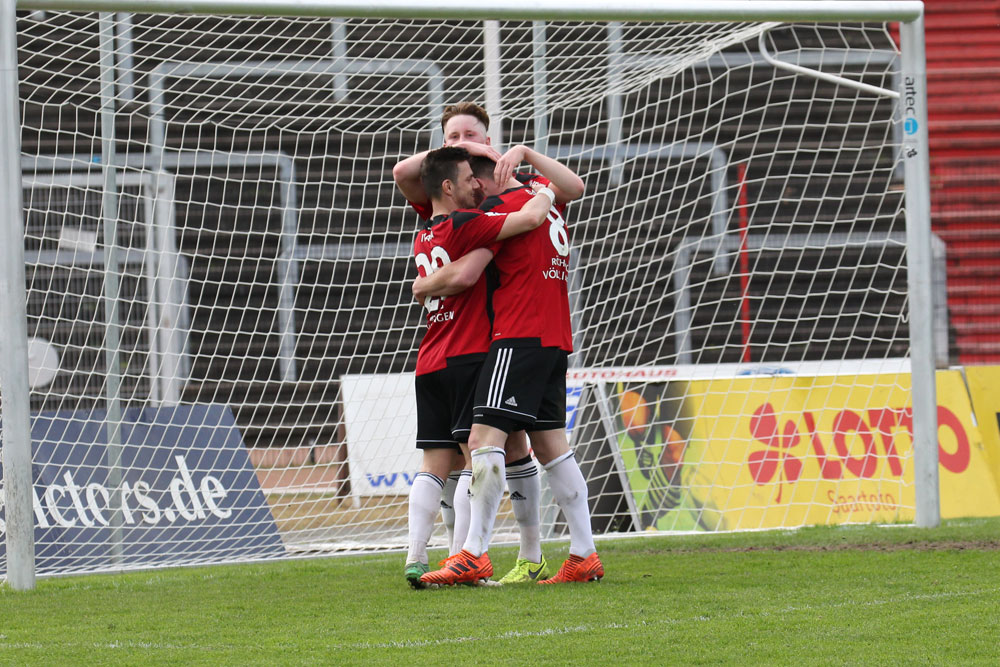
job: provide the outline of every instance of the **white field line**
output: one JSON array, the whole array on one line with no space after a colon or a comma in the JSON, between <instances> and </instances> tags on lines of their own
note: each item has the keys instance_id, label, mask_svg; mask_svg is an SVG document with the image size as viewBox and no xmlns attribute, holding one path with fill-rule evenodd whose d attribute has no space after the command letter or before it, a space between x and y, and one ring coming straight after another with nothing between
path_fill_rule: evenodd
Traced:
<instances>
[{"instance_id":1,"label":"white field line","mask_svg":"<svg viewBox=\"0 0 1000 667\"><path fill-rule=\"evenodd\" d=\"M739 612L707 616L701 615L685 618L667 618L593 625L577 625L526 631L515 630L498 633L423 640L408 640L381 642L355 642L335 644L323 648L336 650L417 648L443 646L479 642L555 636L618 630L632 630L654 626L668 626L752 617L767 617L849 607L871 607L958 598L968 598L1000 594L1000 587L968 591L958 591L921 594L904 594L881 599L861 601L842 601L830 604L808 605L790 605L771 611ZM210 645L165 643L124 640L105 643L95 642L8 642L6 635L0 633L0 650L46 650L55 648L89 650L106 650L219 651L253 648L265 651L268 647L260 645L253 647L248 643Z\"/></svg>"},{"instance_id":2,"label":"white field line","mask_svg":"<svg viewBox=\"0 0 1000 667\"><path fill-rule=\"evenodd\" d=\"M709 616L701 615L684 619L656 619L633 622L572 626L531 631L509 631L490 635L458 637L429 640L412 640L375 643L363 642L334 645L333 649L420 648L480 641L490 641L595 632L605 630L629 630L652 626L677 625L735 618L779 616L807 611L814 611L847 607L873 607L885 605L954 598L969 598L1000 593L1000 587L970 591L943 592L928 594L906 594L889 598L859 602L845 601L831 604L787 606L772 612L767 611L750 613L739 612L730 614Z\"/></svg>"}]
</instances>

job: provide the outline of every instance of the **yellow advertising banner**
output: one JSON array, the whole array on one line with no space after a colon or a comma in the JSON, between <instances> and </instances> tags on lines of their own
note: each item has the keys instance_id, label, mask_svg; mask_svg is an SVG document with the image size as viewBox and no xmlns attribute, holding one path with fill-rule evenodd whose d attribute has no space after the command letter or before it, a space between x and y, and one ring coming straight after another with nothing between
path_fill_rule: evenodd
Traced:
<instances>
[{"instance_id":1,"label":"yellow advertising banner","mask_svg":"<svg viewBox=\"0 0 1000 667\"><path fill-rule=\"evenodd\" d=\"M972 403L983 440L985 458L997 485L1000 489L1000 366L972 366L964 368Z\"/></svg>"},{"instance_id":2,"label":"yellow advertising banner","mask_svg":"<svg viewBox=\"0 0 1000 667\"><path fill-rule=\"evenodd\" d=\"M617 385L619 446L642 528L663 530L729 530L840 523L905 521L914 519L912 416L909 373L845 376L776 376ZM958 371L942 371L937 375L941 504L942 517L1000 515L1000 495L989 467L963 379Z\"/></svg>"}]
</instances>

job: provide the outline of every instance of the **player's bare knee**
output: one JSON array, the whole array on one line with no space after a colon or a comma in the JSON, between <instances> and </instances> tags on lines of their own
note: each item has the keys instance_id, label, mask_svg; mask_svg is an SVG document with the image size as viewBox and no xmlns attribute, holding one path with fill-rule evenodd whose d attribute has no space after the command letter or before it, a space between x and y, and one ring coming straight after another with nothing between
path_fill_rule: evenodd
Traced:
<instances>
[{"instance_id":1,"label":"player's bare knee","mask_svg":"<svg viewBox=\"0 0 1000 667\"><path fill-rule=\"evenodd\" d=\"M505 459L507 463L523 459L529 455L529 448L527 438L524 431L515 431L508 435L506 443L506 455Z\"/></svg>"},{"instance_id":2,"label":"player's bare knee","mask_svg":"<svg viewBox=\"0 0 1000 667\"><path fill-rule=\"evenodd\" d=\"M446 479L453 468L453 462L456 454L456 450L443 448L423 449L421 472L431 473L441 479Z\"/></svg>"},{"instance_id":3,"label":"player's bare knee","mask_svg":"<svg viewBox=\"0 0 1000 667\"><path fill-rule=\"evenodd\" d=\"M472 428L469 439L469 448L472 452L482 447L489 447L504 448L507 440L507 433L499 429L483 424L475 423Z\"/></svg>"},{"instance_id":4,"label":"player's bare knee","mask_svg":"<svg viewBox=\"0 0 1000 667\"><path fill-rule=\"evenodd\" d=\"M569 448L564 429L551 429L553 430L537 431L528 433L532 448L538 461L543 465L567 453Z\"/></svg>"}]
</instances>

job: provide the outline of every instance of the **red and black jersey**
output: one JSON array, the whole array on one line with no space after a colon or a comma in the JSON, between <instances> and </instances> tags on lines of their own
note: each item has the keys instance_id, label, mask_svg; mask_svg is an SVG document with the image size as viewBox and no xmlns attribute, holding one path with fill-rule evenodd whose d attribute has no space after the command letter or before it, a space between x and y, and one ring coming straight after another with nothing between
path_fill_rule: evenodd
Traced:
<instances>
[{"instance_id":1,"label":"red and black jersey","mask_svg":"<svg viewBox=\"0 0 1000 667\"><path fill-rule=\"evenodd\" d=\"M540 339L542 347L555 347L572 352L572 338L568 294L569 256L570 250L567 226L563 217L565 205L557 205L542 225L534 230L507 239L493 260L499 274L499 286L493 294L494 319L492 340L519 339ZM529 187L509 189L499 195L487 198L480 206L485 212L508 213L519 210L533 194ZM550 180L534 174L515 174L517 180L527 186L536 181L547 186Z\"/></svg>"},{"instance_id":2,"label":"red and black jersey","mask_svg":"<svg viewBox=\"0 0 1000 667\"><path fill-rule=\"evenodd\" d=\"M444 369L450 362L481 361L490 344L490 321L487 315L487 280L482 275L474 286L458 294L447 297L429 297L425 300L427 329L418 352L416 374L421 375ZM495 238L500 233L508 213L495 212L485 213L480 210L458 210L448 215L431 218L417 234L414 244L414 256L420 276L426 276L445 265L478 248L486 248L496 253L500 247Z\"/></svg>"},{"instance_id":3,"label":"red and black jersey","mask_svg":"<svg viewBox=\"0 0 1000 667\"><path fill-rule=\"evenodd\" d=\"M423 221L429 220L432 216L432 205L430 202L422 203L417 203L407 200L410 205Z\"/></svg>"}]
</instances>

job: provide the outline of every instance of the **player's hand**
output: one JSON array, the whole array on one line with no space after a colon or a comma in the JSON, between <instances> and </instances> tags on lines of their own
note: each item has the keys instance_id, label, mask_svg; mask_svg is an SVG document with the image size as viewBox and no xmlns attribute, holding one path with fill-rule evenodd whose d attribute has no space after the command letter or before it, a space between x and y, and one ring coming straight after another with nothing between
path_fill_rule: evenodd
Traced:
<instances>
[{"instance_id":1,"label":"player's hand","mask_svg":"<svg viewBox=\"0 0 1000 667\"><path fill-rule=\"evenodd\" d=\"M549 186L543 185L537 181L533 181L530 185L534 195L538 195L540 193L544 190L548 190L547 195L551 206L555 206L554 194Z\"/></svg>"},{"instance_id":2,"label":"player's hand","mask_svg":"<svg viewBox=\"0 0 1000 667\"><path fill-rule=\"evenodd\" d=\"M524 158L526 147L522 145L511 147L502 157L496 160L497 163L494 174L494 180L499 185L503 185L512 177L515 170L520 165Z\"/></svg>"},{"instance_id":3,"label":"player's hand","mask_svg":"<svg viewBox=\"0 0 1000 667\"><path fill-rule=\"evenodd\" d=\"M501 155L492 145L463 141L452 145L465 149L472 155L486 157L496 162L501 159Z\"/></svg>"},{"instance_id":4,"label":"player's hand","mask_svg":"<svg viewBox=\"0 0 1000 667\"><path fill-rule=\"evenodd\" d=\"M422 307L427 296L426 290L423 289L423 284L424 278L420 277L414 280L411 286L411 290L414 298Z\"/></svg>"}]
</instances>

